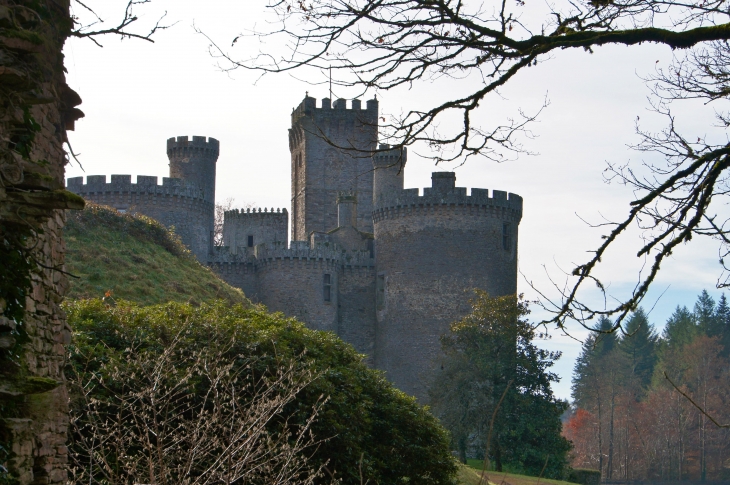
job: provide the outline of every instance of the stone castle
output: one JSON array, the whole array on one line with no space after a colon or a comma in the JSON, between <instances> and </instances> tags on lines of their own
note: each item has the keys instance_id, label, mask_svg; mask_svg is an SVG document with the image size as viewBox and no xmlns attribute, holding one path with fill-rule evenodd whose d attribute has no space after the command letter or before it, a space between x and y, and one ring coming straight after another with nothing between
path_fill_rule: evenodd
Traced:
<instances>
[{"instance_id":1,"label":"stone castle","mask_svg":"<svg viewBox=\"0 0 730 485\"><path fill-rule=\"evenodd\" d=\"M407 153L378 143L378 101L368 100L364 109L359 101L323 99L319 107L315 99L307 96L291 115L289 146L291 154L291 221L287 209L230 210L224 213L223 246L214 246L215 178L219 141L203 137L180 137L167 139L170 176L159 185L156 177L138 176L133 184L130 175L94 176L69 178L67 189L95 202L145 214L173 227L199 260L211 266L227 283L242 289L249 298L304 322L311 328L334 332L366 356L370 365L382 370L402 390L427 402L429 382L440 365L440 336L448 330L448 325L468 312L469 289L480 288L495 296L516 293L518 227L522 213L522 197L502 191L484 189L456 187L454 172L433 172L431 188L404 189L403 174Z\"/></svg>"}]
</instances>

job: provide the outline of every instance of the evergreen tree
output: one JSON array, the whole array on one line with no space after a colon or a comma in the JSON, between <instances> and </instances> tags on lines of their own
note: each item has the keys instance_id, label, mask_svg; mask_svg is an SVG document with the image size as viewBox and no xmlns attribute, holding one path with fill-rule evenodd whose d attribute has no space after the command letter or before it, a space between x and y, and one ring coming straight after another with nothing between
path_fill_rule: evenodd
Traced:
<instances>
[{"instance_id":1,"label":"evergreen tree","mask_svg":"<svg viewBox=\"0 0 730 485\"><path fill-rule=\"evenodd\" d=\"M663 334L664 345L670 348L680 348L690 343L699 333L694 314L685 307L678 306L668 320L665 327Z\"/></svg>"},{"instance_id":2,"label":"evergreen tree","mask_svg":"<svg viewBox=\"0 0 730 485\"><path fill-rule=\"evenodd\" d=\"M713 332L716 326L715 316L716 314L715 301L706 290L702 290L701 294L699 295L694 307L694 317L699 330L703 335L711 336L711 332Z\"/></svg>"},{"instance_id":3,"label":"evergreen tree","mask_svg":"<svg viewBox=\"0 0 730 485\"><path fill-rule=\"evenodd\" d=\"M624 329L625 335L618 343L618 347L627 357L625 361L629 365L628 373L630 377L635 399L639 399L650 384L657 359L657 337L643 309L639 308L630 317L627 321Z\"/></svg>"},{"instance_id":4,"label":"evergreen tree","mask_svg":"<svg viewBox=\"0 0 730 485\"><path fill-rule=\"evenodd\" d=\"M616 346L617 342L616 332L612 330L614 325L608 317L603 316L594 327L597 332L591 332L582 345L582 351L575 363L572 384L572 397L577 406L584 409L592 409L596 399L597 385L603 370L601 362L610 355Z\"/></svg>"},{"instance_id":5,"label":"evergreen tree","mask_svg":"<svg viewBox=\"0 0 730 485\"><path fill-rule=\"evenodd\" d=\"M498 472L505 468L533 475L543 474L548 477L561 478L565 470L570 443L561 435L562 425L560 418L568 406L553 395L551 384L559 378L548 370L561 354L540 349L532 342L537 337L535 329L525 318L529 311L526 304L514 295L491 299L484 291L477 291L477 296L472 302L473 312L451 326L449 334L441 338L445 357L443 369L432 388L431 399L434 411L453 434L457 446L466 448L466 440L489 451L488 455Z\"/></svg>"},{"instance_id":6,"label":"evergreen tree","mask_svg":"<svg viewBox=\"0 0 730 485\"><path fill-rule=\"evenodd\" d=\"M614 329L614 325L609 318L602 316L595 328L598 330L595 341L596 351L596 356L601 357L610 354L616 346L617 342L617 335Z\"/></svg>"},{"instance_id":7,"label":"evergreen tree","mask_svg":"<svg viewBox=\"0 0 730 485\"><path fill-rule=\"evenodd\" d=\"M722 356L727 358L730 354L730 307L723 292L716 309L715 316L715 326L713 329L713 333L709 336L718 337L723 347Z\"/></svg>"}]
</instances>

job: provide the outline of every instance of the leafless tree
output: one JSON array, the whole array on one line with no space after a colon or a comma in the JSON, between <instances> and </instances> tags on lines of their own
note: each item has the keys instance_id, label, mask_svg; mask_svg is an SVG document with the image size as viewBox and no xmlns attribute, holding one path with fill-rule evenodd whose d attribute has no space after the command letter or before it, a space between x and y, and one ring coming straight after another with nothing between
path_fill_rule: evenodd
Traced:
<instances>
[{"instance_id":1,"label":"leafless tree","mask_svg":"<svg viewBox=\"0 0 730 485\"><path fill-rule=\"evenodd\" d=\"M70 375L71 411L71 438L70 443L71 483L158 484L238 484L242 483L311 484L317 479L323 480L323 466L313 468L308 459L316 450L318 442L311 432L311 427L326 399L320 399L304 422L290 422L284 410L317 375L301 363L283 362L267 376L254 373L254 361L245 366L228 356L233 342L221 344L213 341L207 349L191 351L186 344L184 330L162 350L139 347L126 349L121 360L89 358L88 368L78 369Z\"/></svg>"},{"instance_id":2,"label":"leafless tree","mask_svg":"<svg viewBox=\"0 0 730 485\"><path fill-rule=\"evenodd\" d=\"M648 166L649 176L639 175L628 166L609 166L608 177L636 188L624 218L598 225L607 231L589 258L566 275L566 284L555 284L559 298L551 298L542 287L541 302L553 314L549 321L562 327L567 320L577 320L589 328L598 316L611 316L617 329L645 296L663 263L679 245L701 235L719 240L721 272L726 269L724 259L729 252L727 219L715 215L715 208L726 199L730 144L689 140L677 130L669 103L693 96L711 102L726 100L729 93L728 49L730 5L727 0L682 1L678 0L592 0L551 2L544 17L528 11L524 0L475 2L458 0L273 0L268 6L277 16L267 29L241 33L228 47L212 38L211 51L225 69L248 68L266 74L312 68L331 73L335 86L374 90L389 90L443 77L481 79L481 83L467 94L442 101L436 97L425 109L410 111L381 125L383 138L397 147L422 142L434 149L429 156L435 161L464 161L476 155L500 161L525 151L518 138L538 113L521 113L513 119L490 127L479 127L473 121L480 105L484 105L520 71L550 59L568 48L590 52L594 47L611 44L634 46L649 42L665 45L676 51L675 64L647 80L654 90L654 107L670 119L666 131L657 134L640 131L642 138L636 149L662 154L665 162ZM605 285L596 275L606 252L636 224L643 232L643 246L636 256L647 263L630 295L615 302L607 294L603 305L589 304L579 291L596 286L605 293ZM238 55L235 49L246 40L260 40L265 49L283 45L290 49L282 56L263 50L254 56ZM440 130L453 118L462 120L456 129L441 134ZM728 126L729 116L723 111L716 118L724 129ZM722 288L730 284L724 273L716 284Z\"/></svg>"},{"instance_id":3,"label":"leafless tree","mask_svg":"<svg viewBox=\"0 0 730 485\"><path fill-rule=\"evenodd\" d=\"M134 30L130 27L140 19L134 12L141 6L152 3L152 0L127 0L121 17L109 22L98 16L94 0L73 0L73 6L78 8L78 15L71 15L75 25L71 32L71 37L88 38L99 46L102 46L98 38L103 35L113 35L118 36L122 39L137 39L154 42L152 38L158 31L167 29L172 25L163 23L166 13L159 18L154 24L138 31Z\"/></svg>"}]
</instances>

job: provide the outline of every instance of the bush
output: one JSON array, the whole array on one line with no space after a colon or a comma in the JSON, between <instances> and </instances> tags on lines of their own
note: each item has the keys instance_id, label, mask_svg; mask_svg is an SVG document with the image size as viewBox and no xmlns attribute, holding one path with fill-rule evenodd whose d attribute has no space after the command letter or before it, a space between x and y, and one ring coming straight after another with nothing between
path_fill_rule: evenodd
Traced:
<instances>
[{"instance_id":1,"label":"bush","mask_svg":"<svg viewBox=\"0 0 730 485\"><path fill-rule=\"evenodd\" d=\"M319 445L312 457L312 469L322 466L329 478L341 479L343 484L378 483L444 484L453 482L457 466L450 453L448 434L431 414L411 397L394 388L380 372L370 369L362 363L362 356L332 334L306 329L301 323L278 314L269 314L259 308L240 305L229 307L222 302L204 304L199 307L180 303L143 307L121 301L111 308L98 299L66 302L69 322L75 333L68 372L70 376L98 373L103 362L115 361L123 366L125 349L160 354L179 338L183 347L191 351L203 349L213 342L232 342L224 356L239 367L248 366L259 376L271 375L285 362L296 362L319 377L297 392L297 398L286 404L281 417L289 423L305 423L323 398L327 398L311 428ZM81 400L72 398L72 406L78 406ZM274 429L281 424L280 420L271 424Z\"/></svg>"},{"instance_id":2,"label":"bush","mask_svg":"<svg viewBox=\"0 0 730 485\"><path fill-rule=\"evenodd\" d=\"M599 470L587 469L571 469L569 472L567 481L584 485L599 485L601 480L601 473Z\"/></svg>"}]
</instances>

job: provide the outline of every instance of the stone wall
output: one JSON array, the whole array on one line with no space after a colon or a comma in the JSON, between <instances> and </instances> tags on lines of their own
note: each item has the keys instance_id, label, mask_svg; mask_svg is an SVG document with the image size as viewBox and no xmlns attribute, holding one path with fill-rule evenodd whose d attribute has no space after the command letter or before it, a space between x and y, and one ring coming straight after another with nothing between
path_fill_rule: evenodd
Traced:
<instances>
[{"instance_id":1,"label":"stone wall","mask_svg":"<svg viewBox=\"0 0 730 485\"><path fill-rule=\"evenodd\" d=\"M349 110L345 99L337 99L332 106L330 98L324 98L319 109L314 98L306 97L292 114L292 126L289 137L292 165L292 241L304 241L311 231L326 231L338 227L337 197L340 192L347 192L356 195L358 202L357 227L366 232L372 232L372 196L373 182L371 153L376 147L378 123L378 104L376 100L367 100L366 109L362 109L360 100L353 100Z\"/></svg>"},{"instance_id":2,"label":"stone wall","mask_svg":"<svg viewBox=\"0 0 730 485\"><path fill-rule=\"evenodd\" d=\"M84 201L63 189L64 167L67 161L63 147L67 130L73 129L74 121L84 115L76 107L82 100L67 86L64 80L62 46L71 24L68 0L51 0L41 3L42 9L29 1L21 5L5 0L0 0L0 54L3 60L3 68L0 78L3 88L0 100L0 243L3 254L3 267L0 273L0 450L0 481L6 483L35 484L65 483L67 452L65 445L68 425L67 398L63 372L66 345L71 335L63 312L59 306L69 286L63 270L65 248L62 237L65 209L81 209Z\"/></svg>"},{"instance_id":3,"label":"stone wall","mask_svg":"<svg viewBox=\"0 0 730 485\"><path fill-rule=\"evenodd\" d=\"M280 311L305 323L311 329L337 332L337 305L338 271L339 265L337 259L325 257L277 257L263 258L257 262L258 291L256 300L264 304L272 311ZM326 302L324 296L324 276L330 274L330 301Z\"/></svg>"},{"instance_id":4,"label":"stone wall","mask_svg":"<svg viewBox=\"0 0 730 485\"><path fill-rule=\"evenodd\" d=\"M338 324L337 333L340 338L354 346L357 351L367 356L366 361L370 366L374 365L375 338L376 319L375 312L375 266L344 266L340 269L338 285Z\"/></svg>"},{"instance_id":5,"label":"stone wall","mask_svg":"<svg viewBox=\"0 0 730 485\"><path fill-rule=\"evenodd\" d=\"M270 209L264 208L263 213L260 208L256 209L240 210L236 209L224 212L223 239L223 244L236 253L239 248L253 247L261 243L272 242L287 242L288 220L288 214L287 209Z\"/></svg>"},{"instance_id":6,"label":"stone wall","mask_svg":"<svg viewBox=\"0 0 730 485\"><path fill-rule=\"evenodd\" d=\"M517 227L521 218L522 200L517 196L496 191L492 199L477 191L466 197L466 189L454 187L454 173L434 173L433 187L424 190L424 196L419 197L415 189L404 190L402 194L394 194L387 200L401 202L397 205L376 208L374 215L376 268L377 318L375 362L399 388L427 403L430 383L441 357L440 336L447 332L449 324L469 312L470 289L480 288L495 296L515 293L517 278Z\"/></svg>"}]
</instances>

